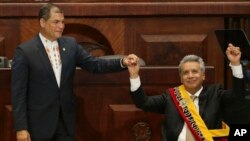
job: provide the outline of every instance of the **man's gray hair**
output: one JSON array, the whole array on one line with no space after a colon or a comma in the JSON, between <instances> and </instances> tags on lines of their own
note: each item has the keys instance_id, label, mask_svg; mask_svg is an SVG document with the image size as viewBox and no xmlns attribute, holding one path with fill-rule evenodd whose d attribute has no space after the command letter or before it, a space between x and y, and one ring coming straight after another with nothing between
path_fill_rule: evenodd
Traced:
<instances>
[{"instance_id":1,"label":"man's gray hair","mask_svg":"<svg viewBox=\"0 0 250 141\"><path fill-rule=\"evenodd\" d=\"M196 62L200 64L201 71L204 73L205 73L205 64L202 58L196 55L192 55L194 54L190 55L187 55L181 60L179 64L179 69L178 67L179 71L179 74L183 73L182 72L182 68L181 67L184 63L189 62Z\"/></svg>"}]
</instances>

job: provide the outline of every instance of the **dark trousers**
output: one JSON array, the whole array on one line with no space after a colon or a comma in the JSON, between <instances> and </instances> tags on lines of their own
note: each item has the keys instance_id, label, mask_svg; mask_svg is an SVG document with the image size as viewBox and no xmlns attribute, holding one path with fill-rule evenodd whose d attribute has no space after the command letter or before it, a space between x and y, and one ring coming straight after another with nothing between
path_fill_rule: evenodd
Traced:
<instances>
[{"instance_id":1,"label":"dark trousers","mask_svg":"<svg viewBox=\"0 0 250 141\"><path fill-rule=\"evenodd\" d=\"M60 116L56 131L55 132L52 138L31 138L31 141L74 141L75 139L74 140L74 135L72 135L68 134L67 130L62 117L62 115L60 112Z\"/></svg>"}]
</instances>

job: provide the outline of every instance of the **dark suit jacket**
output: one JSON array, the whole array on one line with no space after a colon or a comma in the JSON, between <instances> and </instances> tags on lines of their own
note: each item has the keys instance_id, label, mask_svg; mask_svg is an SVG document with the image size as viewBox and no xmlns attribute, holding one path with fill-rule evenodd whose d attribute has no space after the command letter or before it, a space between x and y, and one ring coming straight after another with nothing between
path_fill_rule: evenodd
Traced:
<instances>
[{"instance_id":1,"label":"dark suit jacket","mask_svg":"<svg viewBox=\"0 0 250 141\"><path fill-rule=\"evenodd\" d=\"M115 72L124 70L120 64L120 59L106 60L95 58L91 56L76 43L75 39L68 37L61 37L58 41L62 64L60 88L58 87L54 73L51 64L44 47L38 35L35 38L22 44L17 47L13 61L12 68L12 98L14 122L15 130L28 129L33 137L51 137L55 130L58 122L60 108L61 108L64 121L70 134L74 134L75 122L75 99L73 87L73 80L76 67L80 67L92 73L102 73Z\"/></svg>"},{"instance_id":2,"label":"dark suit jacket","mask_svg":"<svg viewBox=\"0 0 250 141\"><path fill-rule=\"evenodd\" d=\"M180 115L179 115L178 111L173 102L168 90L161 95L149 96L146 95L141 87L134 92L131 92L131 95L137 107L143 109L144 111L155 112L159 113L164 115L165 119L162 124L162 135L165 140L172 141L177 141L179 135L183 127L184 122ZM239 100L244 98L244 83L243 79L234 78L234 89L231 91L227 90L223 90L219 85L213 85L206 87L204 87L199 97L199 113L204 121L208 128L209 129L217 129L221 128L221 123L224 118L223 115L223 110L226 102L229 97L235 99L239 99Z\"/></svg>"}]
</instances>

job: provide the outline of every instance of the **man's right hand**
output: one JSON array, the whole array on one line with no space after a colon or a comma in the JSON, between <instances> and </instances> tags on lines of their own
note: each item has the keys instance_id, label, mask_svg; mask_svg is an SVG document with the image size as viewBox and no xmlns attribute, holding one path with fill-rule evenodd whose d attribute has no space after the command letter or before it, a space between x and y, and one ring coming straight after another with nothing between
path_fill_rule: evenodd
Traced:
<instances>
[{"instance_id":1,"label":"man's right hand","mask_svg":"<svg viewBox=\"0 0 250 141\"><path fill-rule=\"evenodd\" d=\"M17 131L16 134L17 141L31 141L30 135L28 131L26 130L19 130L21 131Z\"/></svg>"}]
</instances>

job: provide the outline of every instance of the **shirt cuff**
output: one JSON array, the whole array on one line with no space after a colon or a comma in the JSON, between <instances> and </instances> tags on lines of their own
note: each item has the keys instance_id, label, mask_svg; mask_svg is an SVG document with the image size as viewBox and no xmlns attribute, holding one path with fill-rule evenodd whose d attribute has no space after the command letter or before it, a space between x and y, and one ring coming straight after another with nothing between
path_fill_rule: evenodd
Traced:
<instances>
[{"instance_id":1,"label":"shirt cuff","mask_svg":"<svg viewBox=\"0 0 250 141\"><path fill-rule=\"evenodd\" d=\"M237 78L242 79L243 77L242 65L241 64L236 66L234 66L230 63L229 65L231 68L233 76Z\"/></svg>"},{"instance_id":2,"label":"shirt cuff","mask_svg":"<svg viewBox=\"0 0 250 141\"><path fill-rule=\"evenodd\" d=\"M121 58L120 60L120 64L122 68L126 68L127 67L123 65L123 59L125 58Z\"/></svg>"},{"instance_id":3,"label":"shirt cuff","mask_svg":"<svg viewBox=\"0 0 250 141\"><path fill-rule=\"evenodd\" d=\"M133 92L137 90L140 86L141 84L141 83L139 75L137 78L131 79L130 77L130 84L131 84L130 88L131 92Z\"/></svg>"}]
</instances>

